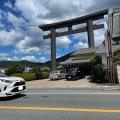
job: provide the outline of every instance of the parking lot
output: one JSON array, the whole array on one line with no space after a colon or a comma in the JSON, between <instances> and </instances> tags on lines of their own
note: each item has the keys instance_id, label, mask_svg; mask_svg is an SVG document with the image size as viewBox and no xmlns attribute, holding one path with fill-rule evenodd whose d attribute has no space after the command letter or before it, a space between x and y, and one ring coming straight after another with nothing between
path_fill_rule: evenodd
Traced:
<instances>
[{"instance_id":1,"label":"parking lot","mask_svg":"<svg viewBox=\"0 0 120 120\"><path fill-rule=\"evenodd\" d=\"M27 89L28 88L72 88L87 87L92 87L101 86L101 84L93 83L91 81L90 76L86 76L85 78L77 80L69 80L69 81L64 79L58 80L50 80L49 78L45 79L38 80L32 81L30 81L26 82Z\"/></svg>"}]
</instances>

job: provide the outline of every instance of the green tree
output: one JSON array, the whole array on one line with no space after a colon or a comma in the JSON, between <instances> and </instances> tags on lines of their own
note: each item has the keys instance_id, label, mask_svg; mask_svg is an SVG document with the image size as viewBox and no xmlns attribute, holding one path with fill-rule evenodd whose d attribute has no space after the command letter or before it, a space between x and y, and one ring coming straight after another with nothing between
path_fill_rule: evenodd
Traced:
<instances>
[{"instance_id":1,"label":"green tree","mask_svg":"<svg viewBox=\"0 0 120 120\"><path fill-rule=\"evenodd\" d=\"M15 73L14 66L9 66L7 71L6 69L6 74L11 76L11 75Z\"/></svg>"},{"instance_id":2,"label":"green tree","mask_svg":"<svg viewBox=\"0 0 120 120\"><path fill-rule=\"evenodd\" d=\"M35 66L33 70L33 74L34 72L36 76L36 79L42 79L44 77L42 73L42 71L39 66Z\"/></svg>"},{"instance_id":3,"label":"green tree","mask_svg":"<svg viewBox=\"0 0 120 120\"><path fill-rule=\"evenodd\" d=\"M96 55L90 58L90 63L92 63L92 65L102 64L102 57L100 55Z\"/></svg>"},{"instance_id":4,"label":"green tree","mask_svg":"<svg viewBox=\"0 0 120 120\"><path fill-rule=\"evenodd\" d=\"M18 64L14 65L15 74L16 73L24 73L22 72L26 69L25 68L23 65Z\"/></svg>"},{"instance_id":5,"label":"green tree","mask_svg":"<svg viewBox=\"0 0 120 120\"><path fill-rule=\"evenodd\" d=\"M99 82L98 81L101 83L104 82L107 78L107 74L105 69L105 65L102 64L102 57L98 55L94 55L96 56L91 57L90 62L92 65L93 70L93 74L92 78L93 76L92 80L95 82Z\"/></svg>"},{"instance_id":6,"label":"green tree","mask_svg":"<svg viewBox=\"0 0 120 120\"><path fill-rule=\"evenodd\" d=\"M23 72L25 69L23 65L17 64L16 65L10 66L9 65L7 72L6 70L6 74L11 75L17 73L23 73Z\"/></svg>"},{"instance_id":7,"label":"green tree","mask_svg":"<svg viewBox=\"0 0 120 120\"><path fill-rule=\"evenodd\" d=\"M120 61L120 48L116 49L113 53L113 62L115 63L119 61Z\"/></svg>"}]
</instances>

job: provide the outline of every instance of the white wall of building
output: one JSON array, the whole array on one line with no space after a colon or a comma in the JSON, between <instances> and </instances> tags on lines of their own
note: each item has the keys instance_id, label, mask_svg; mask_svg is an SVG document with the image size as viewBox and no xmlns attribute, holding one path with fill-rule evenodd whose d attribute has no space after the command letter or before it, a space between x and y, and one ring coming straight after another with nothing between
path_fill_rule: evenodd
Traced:
<instances>
[{"instance_id":1,"label":"white wall of building","mask_svg":"<svg viewBox=\"0 0 120 120\"><path fill-rule=\"evenodd\" d=\"M105 64L107 67L107 57L106 59L107 55L106 54L102 54L102 64Z\"/></svg>"}]
</instances>

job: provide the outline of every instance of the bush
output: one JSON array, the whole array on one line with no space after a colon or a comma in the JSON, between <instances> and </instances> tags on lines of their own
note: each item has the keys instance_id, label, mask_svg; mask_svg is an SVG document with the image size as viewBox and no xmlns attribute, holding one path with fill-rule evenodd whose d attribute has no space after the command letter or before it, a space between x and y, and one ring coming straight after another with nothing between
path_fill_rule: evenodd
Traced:
<instances>
[{"instance_id":1,"label":"bush","mask_svg":"<svg viewBox=\"0 0 120 120\"><path fill-rule=\"evenodd\" d=\"M45 72L50 72L50 70L48 69L43 69L40 71Z\"/></svg>"},{"instance_id":2,"label":"bush","mask_svg":"<svg viewBox=\"0 0 120 120\"><path fill-rule=\"evenodd\" d=\"M99 81L101 83L105 82L107 79L107 73L105 69L105 66L102 64L96 64L98 65L94 66L94 76L93 81L95 82Z\"/></svg>"},{"instance_id":3,"label":"bush","mask_svg":"<svg viewBox=\"0 0 120 120\"><path fill-rule=\"evenodd\" d=\"M116 65L120 65L120 61L116 61L115 64Z\"/></svg>"},{"instance_id":4,"label":"bush","mask_svg":"<svg viewBox=\"0 0 120 120\"><path fill-rule=\"evenodd\" d=\"M39 66L35 66L32 72L35 73L36 77L36 79L42 79L43 77L42 71Z\"/></svg>"},{"instance_id":5,"label":"bush","mask_svg":"<svg viewBox=\"0 0 120 120\"><path fill-rule=\"evenodd\" d=\"M16 73L18 74L14 74L11 76L20 77L22 78L26 81L36 80L36 78L35 73L26 73L20 74L22 73Z\"/></svg>"},{"instance_id":6,"label":"bush","mask_svg":"<svg viewBox=\"0 0 120 120\"><path fill-rule=\"evenodd\" d=\"M51 72L42 72L43 76L43 78L48 78L50 73Z\"/></svg>"}]
</instances>

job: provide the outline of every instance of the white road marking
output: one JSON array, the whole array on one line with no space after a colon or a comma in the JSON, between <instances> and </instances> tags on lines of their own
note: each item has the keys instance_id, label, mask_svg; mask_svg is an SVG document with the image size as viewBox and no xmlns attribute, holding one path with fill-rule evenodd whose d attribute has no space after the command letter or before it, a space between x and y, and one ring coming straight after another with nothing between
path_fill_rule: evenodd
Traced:
<instances>
[{"instance_id":1,"label":"white road marking","mask_svg":"<svg viewBox=\"0 0 120 120\"><path fill-rule=\"evenodd\" d=\"M120 93L86 93L72 92L52 92L50 93L25 93L29 95L29 94L33 95L37 95L50 94L58 95L59 94L64 94L62 95L67 94L76 94L81 95L79 94L84 95L120 95Z\"/></svg>"}]
</instances>

